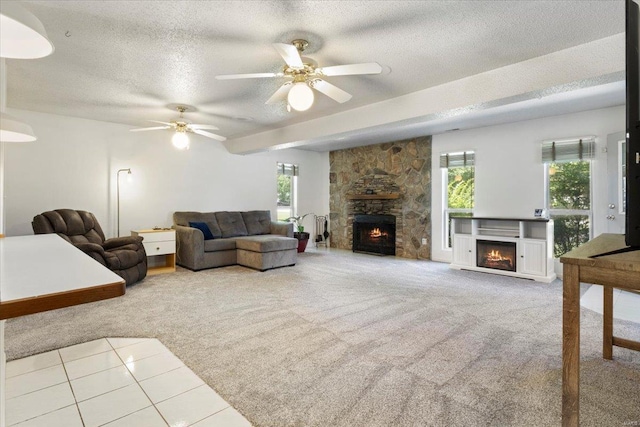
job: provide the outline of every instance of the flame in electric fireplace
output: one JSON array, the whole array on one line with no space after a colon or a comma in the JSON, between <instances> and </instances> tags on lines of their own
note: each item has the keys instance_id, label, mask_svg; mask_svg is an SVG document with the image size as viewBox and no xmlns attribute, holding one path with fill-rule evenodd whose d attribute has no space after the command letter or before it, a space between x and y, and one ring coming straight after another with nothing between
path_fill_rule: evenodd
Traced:
<instances>
[{"instance_id":1,"label":"flame in electric fireplace","mask_svg":"<svg viewBox=\"0 0 640 427\"><path fill-rule=\"evenodd\" d=\"M370 233L370 237L373 238L378 238L382 236L383 235L380 229L378 228L373 228Z\"/></svg>"}]
</instances>

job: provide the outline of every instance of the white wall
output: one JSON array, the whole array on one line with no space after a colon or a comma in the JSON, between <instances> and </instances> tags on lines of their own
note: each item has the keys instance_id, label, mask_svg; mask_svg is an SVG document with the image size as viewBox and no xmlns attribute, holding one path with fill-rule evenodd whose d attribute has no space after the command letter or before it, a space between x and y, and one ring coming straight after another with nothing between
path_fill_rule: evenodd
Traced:
<instances>
[{"instance_id":1,"label":"white wall","mask_svg":"<svg viewBox=\"0 0 640 427\"><path fill-rule=\"evenodd\" d=\"M10 236L32 234L31 221L34 215L57 208L83 209L95 213L108 238L116 235L116 170L131 167L133 180L130 184L122 172L120 182L120 235L128 235L131 229L172 225L172 212L179 210L207 211L269 209L276 218L276 161L300 164L298 208L299 213L313 212L319 215L329 213L328 185L329 165L328 154L291 149L243 156L230 154L219 142L192 135L190 150L178 152L171 144L169 131L130 133L130 126L12 109L11 114L17 115L32 126L38 138L37 142L6 145L5 150L5 206L6 234ZM313 219L309 216L305 221L306 227L313 228Z\"/></svg>"},{"instance_id":2,"label":"white wall","mask_svg":"<svg viewBox=\"0 0 640 427\"><path fill-rule=\"evenodd\" d=\"M593 236L606 232L607 188L606 154L601 150L606 147L608 134L625 130L625 110L623 106L609 108L462 131L454 132L433 136L432 213L432 260L451 262L451 251L444 249L442 172L439 166L439 154L448 152L472 150L476 152L475 180L476 186L474 215L487 216L526 218L533 217L534 208L544 208L544 169L541 159L541 144L543 140L590 135L596 135L596 158L593 164L593 197L592 201L593 217Z\"/></svg>"}]
</instances>

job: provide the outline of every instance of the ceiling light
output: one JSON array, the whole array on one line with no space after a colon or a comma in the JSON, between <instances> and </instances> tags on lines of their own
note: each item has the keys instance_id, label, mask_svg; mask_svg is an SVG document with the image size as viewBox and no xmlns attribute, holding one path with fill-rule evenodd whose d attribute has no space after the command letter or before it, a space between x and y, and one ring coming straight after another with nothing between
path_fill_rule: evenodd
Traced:
<instances>
[{"instance_id":1,"label":"ceiling light","mask_svg":"<svg viewBox=\"0 0 640 427\"><path fill-rule=\"evenodd\" d=\"M2 9L0 13L0 57L22 59L28 59L41 58L49 55L54 51L54 47L52 43L48 38L42 23L30 12L14 2L3 2Z\"/></svg>"},{"instance_id":2,"label":"ceiling light","mask_svg":"<svg viewBox=\"0 0 640 427\"><path fill-rule=\"evenodd\" d=\"M178 149L182 150L190 148L189 147L189 143L190 143L188 135L183 131L176 131L172 138L172 142L174 146Z\"/></svg>"},{"instance_id":3,"label":"ceiling light","mask_svg":"<svg viewBox=\"0 0 640 427\"><path fill-rule=\"evenodd\" d=\"M312 89L304 82L298 82L293 85L288 94L288 104L294 109L298 111L305 111L309 109L313 103L314 99L314 95Z\"/></svg>"},{"instance_id":4,"label":"ceiling light","mask_svg":"<svg viewBox=\"0 0 640 427\"><path fill-rule=\"evenodd\" d=\"M33 132L32 128L27 124L18 120L18 119L5 113L0 113L0 142L29 142L36 141L37 139Z\"/></svg>"}]
</instances>

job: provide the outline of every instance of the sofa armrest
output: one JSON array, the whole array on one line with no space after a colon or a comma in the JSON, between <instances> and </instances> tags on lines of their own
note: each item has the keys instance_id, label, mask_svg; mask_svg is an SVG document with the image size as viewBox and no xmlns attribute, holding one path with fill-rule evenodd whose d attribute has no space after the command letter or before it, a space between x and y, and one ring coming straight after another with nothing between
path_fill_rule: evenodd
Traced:
<instances>
[{"instance_id":1,"label":"sofa armrest","mask_svg":"<svg viewBox=\"0 0 640 427\"><path fill-rule=\"evenodd\" d=\"M134 245L141 246L143 238L139 236L125 236L123 237L118 237L109 239L104 242L102 246L106 250L108 250L128 245L132 244Z\"/></svg>"},{"instance_id":2,"label":"sofa armrest","mask_svg":"<svg viewBox=\"0 0 640 427\"><path fill-rule=\"evenodd\" d=\"M199 229L177 225L175 226L176 234L176 248L177 262L181 265L191 269L196 270L200 260L204 257L204 235Z\"/></svg>"},{"instance_id":3,"label":"sofa armrest","mask_svg":"<svg viewBox=\"0 0 640 427\"><path fill-rule=\"evenodd\" d=\"M271 221L271 234L276 234L284 236L294 238L293 223L287 222L279 222Z\"/></svg>"}]
</instances>

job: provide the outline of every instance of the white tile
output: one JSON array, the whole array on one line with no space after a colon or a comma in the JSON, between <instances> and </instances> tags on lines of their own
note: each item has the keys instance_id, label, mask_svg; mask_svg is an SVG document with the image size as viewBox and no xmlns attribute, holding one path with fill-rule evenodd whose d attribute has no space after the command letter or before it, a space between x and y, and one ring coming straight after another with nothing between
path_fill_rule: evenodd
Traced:
<instances>
[{"instance_id":1,"label":"white tile","mask_svg":"<svg viewBox=\"0 0 640 427\"><path fill-rule=\"evenodd\" d=\"M167 427L167 424L162 417L154 407L149 407L112 422L105 425L105 427L133 427L131 426L140 427Z\"/></svg>"},{"instance_id":2,"label":"white tile","mask_svg":"<svg viewBox=\"0 0 640 427\"><path fill-rule=\"evenodd\" d=\"M72 380L98 372L106 370L115 367L124 365L114 350L104 352L65 363L65 369L70 380Z\"/></svg>"},{"instance_id":3,"label":"white tile","mask_svg":"<svg viewBox=\"0 0 640 427\"><path fill-rule=\"evenodd\" d=\"M232 407L229 407L203 420L193 424L193 427L251 427L252 425L248 420Z\"/></svg>"},{"instance_id":4,"label":"white tile","mask_svg":"<svg viewBox=\"0 0 640 427\"><path fill-rule=\"evenodd\" d=\"M120 348L141 342L147 340L149 340L149 338L107 338L108 341L114 349L116 349Z\"/></svg>"},{"instance_id":5,"label":"white tile","mask_svg":"<svg viewBox=\"0 0 640 427\"><path fill-rule=\"evenodd\" d=\"M166 352L139 360L133 361L126 364L127 367L131 372L137 381L142 381L157 375L165 373L180 367L184 366L183 362L170 352Z\"/></svg>"},{"instance_id":6,"label":"white tile","mask_svg":"<svg viewBox=\"0 0 640 427\"><path fill-rule=\"evenodd\" d=\"M59 355L58 350L52 351L32 356L12 361L6 363L6 378L11 378L11 377L61 364L62 362Z\"/></svg>"},{"instance_id":7,"label":"white tile","mask_svg":"<svg viewBox=\"0 0 640 427\"><path fill-rule=\"evenodd\" d=\"M14 427L84 427L76 405L74 404L63 408L18 424Z\"/></svg>"},{"instance_id":8,"label":"white tile","mask_svg":"<svg viewBox=\"0 0 640 427\"><path fill-rule=\"evenodd\" d=\"M65 383L57 385L31 393L10 399L6 399L6 423L8 426L40 416L75 403L69 384Z\"/></svg>"},{"instance_id":9,"label":"white tile","mask_svg":"<svg viewBox=\"0 0 640 427\"><path fill-rule=\"evenodd\" d=\"M128 370L125 366L119 366L87 376L82 377L71 381L72 388L75 395L76 401L81 402L99 395L119 389L135 383L134 379Z\"/></svg>"},{"instance_id":10,"label":"white tile","mask_svg":"<svg viewBox=\"0 0 640 427\"><path fill-rule=\"evenodd\" d=\"M96 397L77 404L86 427L96 427L118 419L152 405L144 393L136 383L128 386Z\"/></svg>"},{"instance_id":11,"label":"white tile","mask_svg":"<svg viewBox=\"0 0 640 427\"><path fill-rule=\"evenodd\" d=\"M157 408L163 417L168 421L170 426L175 427L181 427L190 425L230 406L229 404L210 388L206 385L204 385L164 401L156 405Z\"/></svg>"},{"instance_id":12,"label":"white tile","mask_svg":"<svg viewBox=\"0 0 640 427\"><path fill-rule=\"evenodd\" d=\"M125 364L134 361L138 360L158 354L170 351L156 339L149 340L138 343L117 349L116 351Z\"/></svg>"},{"instance_id":13,"label":"white tile","mask_svg":"<svg viewBox=\"0 0 640 427\"><path fill-rule=\"evenodd\" d=\"M9 399L66 382L67 378L64 370L63 365L57 365L48 368L42 369L6 379L5 386L6 398Z\"/></svg>"},{"instance_id":14,"label":"white tile","mask_svg":"<svg viewBox=\"0 0 640 427\"><path fill-rule=\"evenodd\" d=\"M187 367L184 366L179 368L157 376L148 379L140 382L140 385L153 403L157 403L182 393L200 386L205 383Z\"/></svg>"},{"instance_id":15,"label":"white tile","mask_svg":"<svg viewBox=\"0 0 640 427\"><path fill-rule=\"evenodd\" d=\"M61 357L64 363L74 360L112 350L112 348L105 338L85 343L63 348L59 350Z\"/></svg>"}]
</instances>

